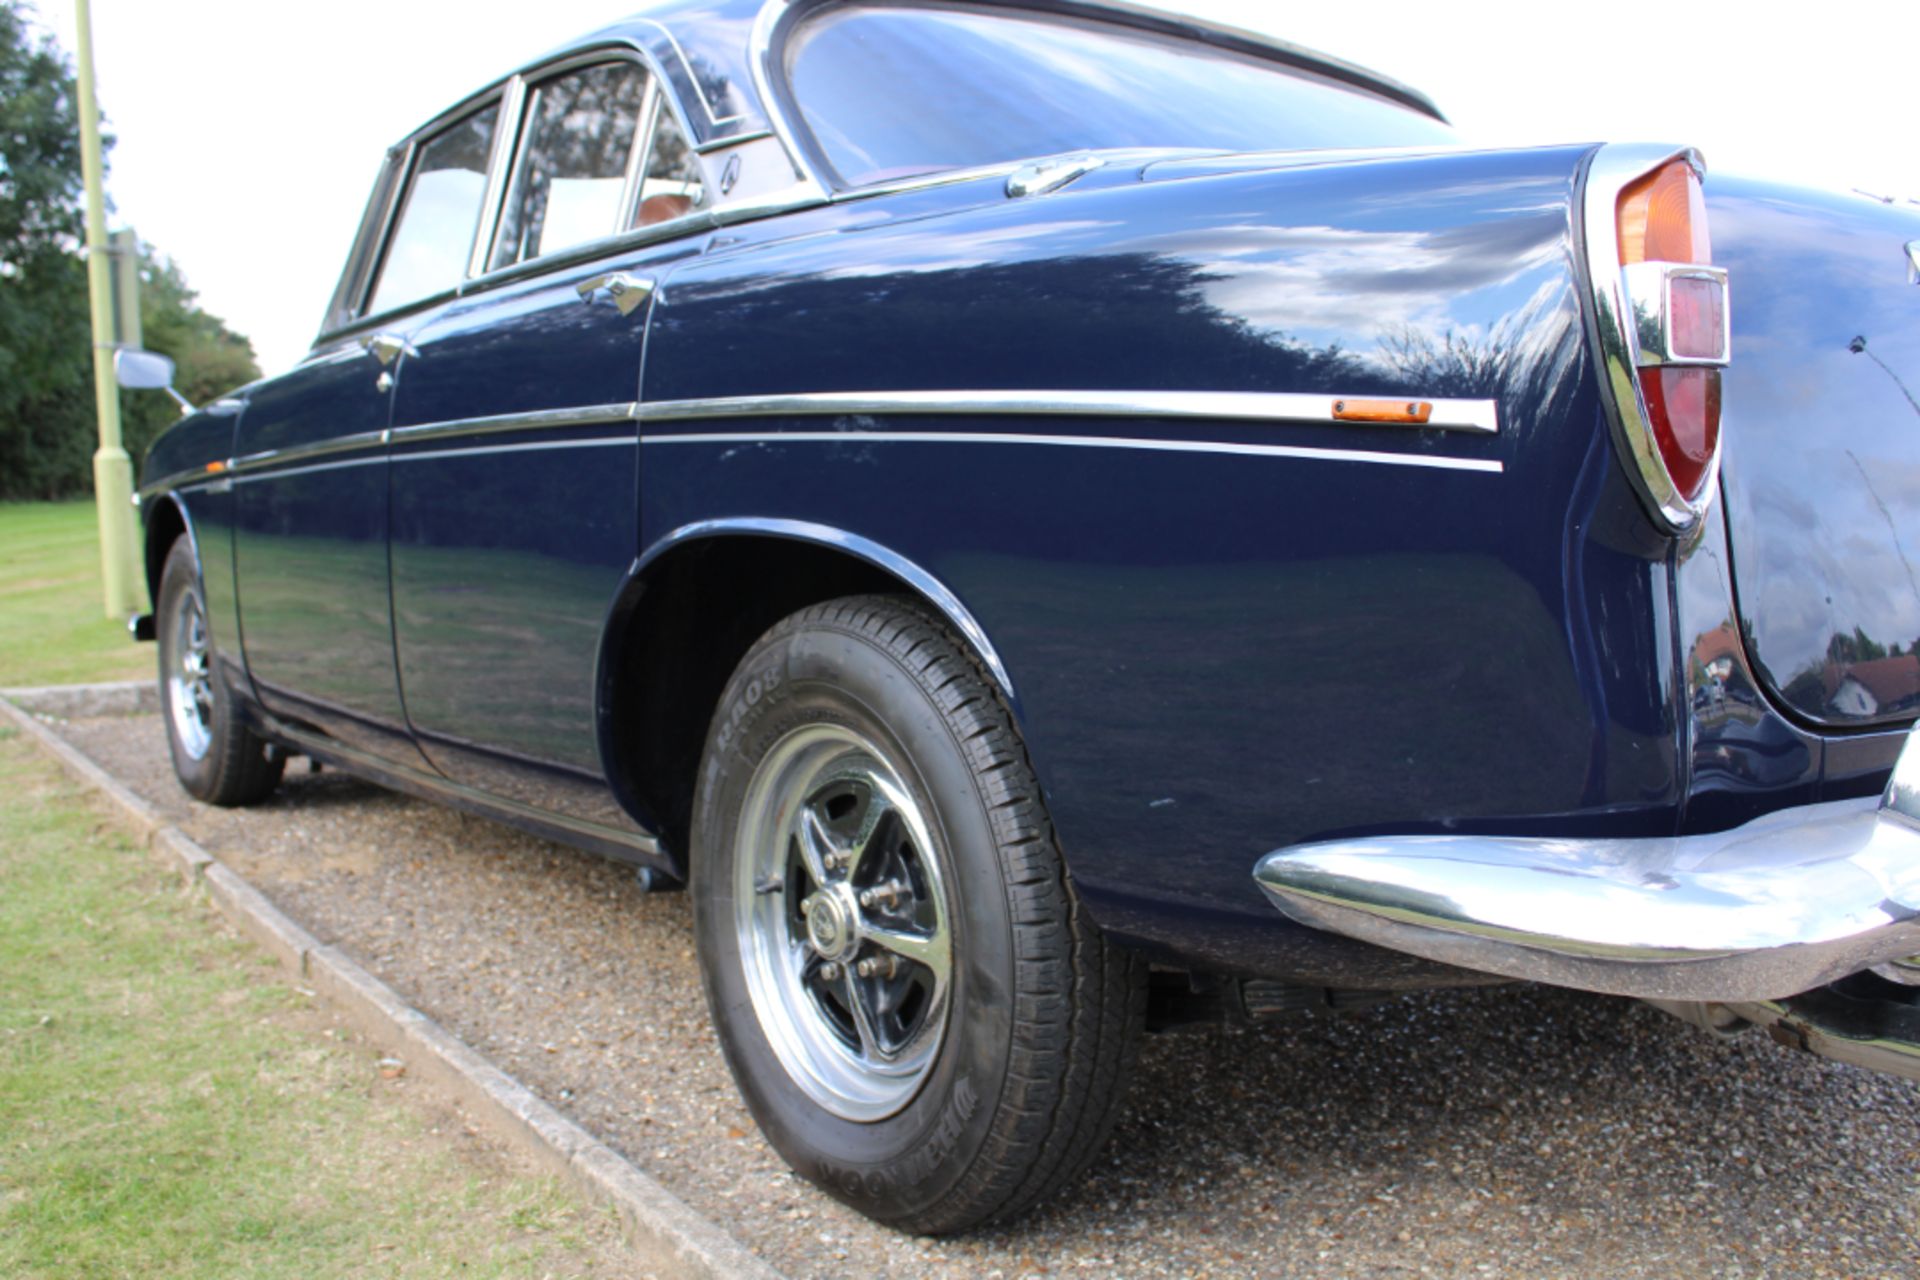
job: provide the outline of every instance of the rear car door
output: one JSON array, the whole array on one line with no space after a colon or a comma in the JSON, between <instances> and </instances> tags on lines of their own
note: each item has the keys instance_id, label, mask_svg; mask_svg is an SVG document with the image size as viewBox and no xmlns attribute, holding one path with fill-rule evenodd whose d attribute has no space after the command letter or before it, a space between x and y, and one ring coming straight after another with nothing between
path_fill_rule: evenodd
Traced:
<instances>
[{"instance_id":1,"label":"rear car door","mask_svg":"<svg viewBox=\"0 0 1920 1280\"><path fill-rule=\"evenodd\" d=\"M393 762L422 764L405 722L394 666L388 576L387 437L399 360L411 337L461 283L480 214L502 109L498 95L465 108L455 119L426 132L401 154L392 230L365 286L357 324L321 344L297 369L256 389L238 431L235 547L243 647L258 696L266 708Z\"/></svg>"},{"instance_id":2,"label":"rear car door","mask_svg":"<svg viewBox=\"0 0 1920 1280\"><path fill-rule=\"evenodd\" d=\"M684 131L654 77L632 53L610 50L526 74L508 96L522 99L518 139L480 278L414 337L402 365L393 421L391 546L395 644L408 717L427 758L450 779L544 811L626 831L635 829L607 788L596 740L595 684L600 636L638 544L637 426L632 416L653 281L669 262L698 252L704 237L704 189Z\"/></svg>"}]
</instances>

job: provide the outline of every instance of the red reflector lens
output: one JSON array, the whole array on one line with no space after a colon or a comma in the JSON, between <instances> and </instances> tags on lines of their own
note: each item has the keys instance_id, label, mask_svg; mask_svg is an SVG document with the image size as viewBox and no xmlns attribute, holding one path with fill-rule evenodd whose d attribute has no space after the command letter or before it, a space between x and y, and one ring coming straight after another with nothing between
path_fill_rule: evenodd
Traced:
<instances>
[{"instance_id":1,"label":"red reflector lens","mask_svg":"<svg viewBox=\"0 0 1920 1280\"><path fill-rule=\"evenodd\" d=\"M1669 281L1669 296L1672 355L1684 358L1725 359L1725 292L1717 281L1702 278L1674 277Z\"/></svg>"},{"instance_id":2,"label":"red reflector lens","mask_svg":"<svg viewBox=\"0 0 1920 1280\"><path fill-rule=\"evenodd\" d=\"M1673 484L1689 502L1699 500L1709 479L1709 470L1717 444L1721 405L1721 381L1718 369L1676 366L1640 370L1641 386L1661 456Z\"/></svg>"}]
</instances>

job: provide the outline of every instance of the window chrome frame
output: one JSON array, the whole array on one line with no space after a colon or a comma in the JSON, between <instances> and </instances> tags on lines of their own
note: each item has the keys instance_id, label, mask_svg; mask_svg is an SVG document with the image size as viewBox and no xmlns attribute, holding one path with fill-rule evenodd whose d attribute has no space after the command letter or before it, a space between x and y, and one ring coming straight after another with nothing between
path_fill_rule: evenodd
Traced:
<instances>
[{"instance_id":1,"label":"window chrome frame","mask_svg":"<svg viewBox=\"0 0 1920 1280\"><path fill-rule=\"evenodd\" d=\"M657 80L650 82L636 125L635 144L630 151L616 213L615 236L632 229L636 217L646 169L650 161L662 109L671 110L664 102L664 91Z\"/></svg>"},{"instance_id":2,"label":"window chrome frame","mask_svg":"<svg viewBox=\"0 0 1920 1280\"><path fill-rule=\"evenodd\" d=\"M525 114L530 98L525 75L516 74L507 80L502 97L503 126L496 134L485 191L483 206L463 281L483 272L492 253L507 194L507 187L519 164L529 131L525 126Z\"/></svg>"},{"instance_id":3,"label":"window chrome frame","mask_svg":"<svg viewBox=\"0 0 1920 1280\"><path fill-rule=\"evenodd\" d=\"M650 149L660 110L674 111L692 147L696 134L689 126L669 80L648 51L630 39L608 39L526 67L485 86L410 133L394 150L405 150L401 173L380 222L377 239L359 280L352 286L353 310L351 316L328 315L328 323L316 337L314 348L512 279L594 257L673 238L721 225L712 207L642 229L631 229L646 149ZM618 224L607 235L511 264L487 269L513 176L528 139L524 112L537 84L576 69L621 60L634 62L648 77L647 96L626 168L634 180L624 183ZM494 138L481 216L467 256L466 274L453 287L376 312L369 308L424 141L495 103L501 107L503 120ZM708 150L718 150L767 136L763 131L709 142ZM754 210L751 216L765 216L765 210ZM504 119L511 108L511 125Z\"/></svg>"},{"instance_id":4,"label":"window chrome frame","mask_svg":"<svg viewBox=\"0 0 1920 1280\"><path fill-rule=\"evenodd\" d=\"M315 346L329 338L392 316L397 316L458 293L461 281L432 293L377 312L369 310L388 257L425 144L445 132L492 106L501 109L502 116L489 147L488 170L473 235L488 223L487 207L494 194L494 170L497 165L504 122L508 81L500 81L465 100L454 109L444 112L405 139L406 163L382 226L380 241L370 259L358 290L356 313L350 321L320 335ZM470 239L467 263L471 266L473 243Z\"/></svg>"},{"instance_id":5,"label":"window chrome frame","mask_svg":"<svg viewBox=\"0 0 1920 1280\"><path fill-rule=\"evenodd\" d=\"M622 173L622 187L611 232L580 243L601 243L618 234L631 218L632 178L650 144L655 112L664 96L660 74L643 52L630 45L613 45L563 57L515 74L509 82L520 87L516 106L516 142L510 155L504 157L505 169L499 173L498 191L490 193L493 204L490 224L475 249L461 292L472 282L534 262L543 262L574 249L573 245L500 266L491 265L500 224L504 219L505 205L512 196L512 181L526 160L533 142L529 114L542 87L573 72L624 61L638 66L646 78L641 108Z\"/></svg>"}]
</instances>

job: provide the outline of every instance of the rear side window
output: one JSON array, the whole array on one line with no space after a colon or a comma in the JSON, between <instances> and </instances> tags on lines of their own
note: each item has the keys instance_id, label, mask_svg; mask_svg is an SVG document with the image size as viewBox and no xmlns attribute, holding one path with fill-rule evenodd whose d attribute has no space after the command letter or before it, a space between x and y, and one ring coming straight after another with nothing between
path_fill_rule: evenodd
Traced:
<instances>
[{"instance_id":1,"label":"rear side window","mask_svg":"<svg viewBox=\"0 0 1920 1280\"><path fill-rule=\"evenodd\" d=\"M800 27L786 45L786 67L792 94L820 152L845 185L856 186L947 169L980 166L1080 150L1144 147L1194 147L1234 151L1441 144L1457 141L1445 124L1397 103L1273 61L1113 24L967 7L851 4L829 9Z\"/></svg>"},{"instance_id":2,"label":"rear side window","mask_svg":"<svg viewBox=\"0 0 1920 1280\"><path fill-rule=\"evenodd\" d=\"M613 234L619 227L634 139L647 100L648 76L644 69L631 61L614 61L566 73L529 89L524 133L489 267L503 267Z\"/></svg>"},{"instance_id":3,"label":"rear side window","mask_svg":"<svg viewBox=\"0 0 1920 1280\"><path fill-rule=\"evenodd\" d=\"M500 108L496 102L419 144L400 212L367 310L375 313L409 304L457 286L465 275L484 201L490 157Z\"/></svg>"}]
</instances>

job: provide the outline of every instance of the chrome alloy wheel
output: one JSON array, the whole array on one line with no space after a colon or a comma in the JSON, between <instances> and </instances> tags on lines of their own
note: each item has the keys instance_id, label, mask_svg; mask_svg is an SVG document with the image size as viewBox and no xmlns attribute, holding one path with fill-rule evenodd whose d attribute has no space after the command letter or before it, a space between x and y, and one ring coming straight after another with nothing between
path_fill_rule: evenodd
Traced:
<instances>
[{"instance_id":1,"label":"chrome alloy wheel","mask_svg":"<svg viewBox=\"0 0 1920 1280\"><path fill-rule=\"evenodd\" d=\"M820 1106L845 1119L871 1123L895 1114L910 1102L928 1074L945 1034L953 947L941 857L918 805L884 754L860 735L838 726L816 725L795 730L773 746L749 780L736 840L734 924L746 982L760 1027L790 1078Z\"/></svg>"},{"instance_id":2,"label":"chrome alloy wheel","mask_svg":"<svg viewBox=\"0 0 1920 1280\"><path fill-rule=\"evenodd\" d=\"M168 672L167 697L172 723L180 746L190 758L197 761L205 758L211 746L213 705L208 634L205 612L198 587L191 587L182 594L174 622L171 651L172 669Z\"/></svg>"}]
</instances>

